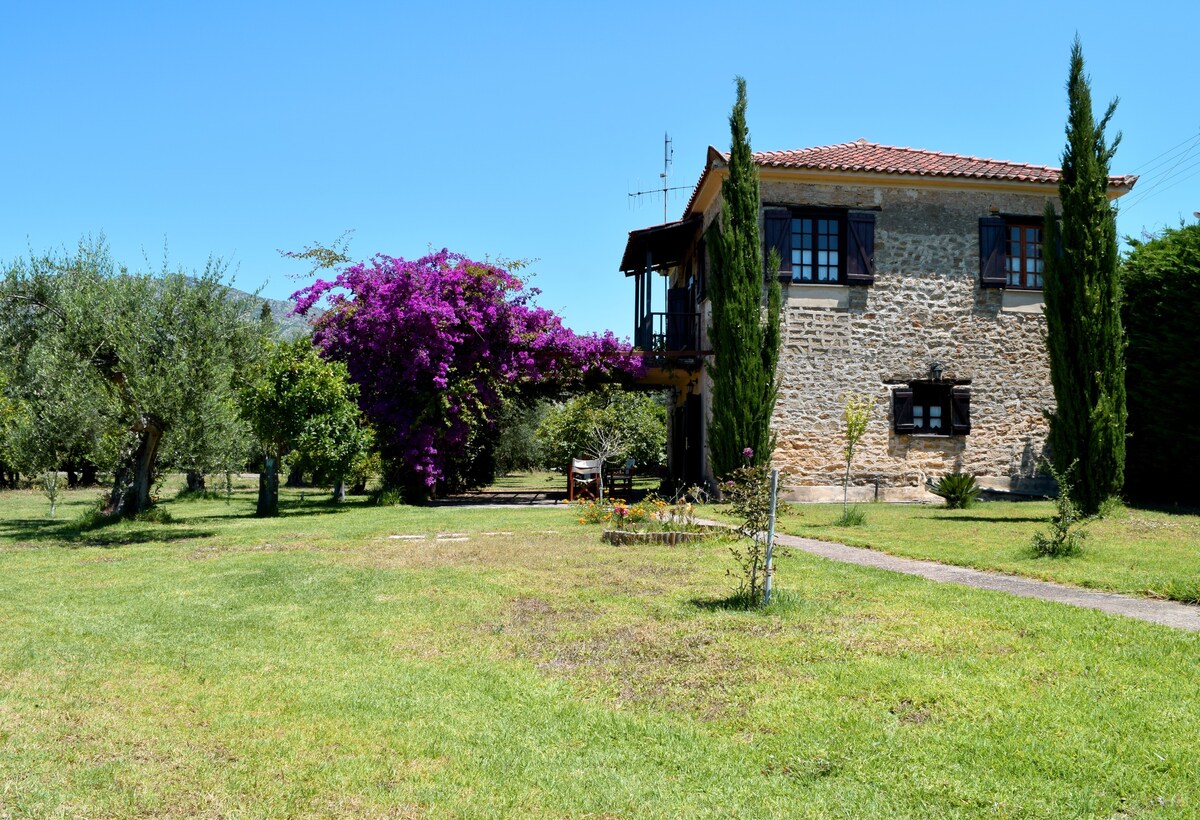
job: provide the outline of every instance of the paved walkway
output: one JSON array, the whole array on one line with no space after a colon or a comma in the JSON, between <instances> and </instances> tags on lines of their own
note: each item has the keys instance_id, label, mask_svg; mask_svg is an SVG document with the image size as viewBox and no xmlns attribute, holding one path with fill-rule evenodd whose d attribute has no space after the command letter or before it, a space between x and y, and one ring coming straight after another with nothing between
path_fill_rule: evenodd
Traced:
<instances>
[{"instance_id":1,"label":"paved walkway","mask_svg":"<svg viewBox=\"0 0 1200 820\"><path fill-rule=\"evenodd\" d=\"M878 551L777 533L776 542L827 559L919 576L934 581L990 590L1096 610L1190 631L1200 631L1200 607L1171 601L1148 599L1063 585L1056 583L890 555Z\"/></svg>"}]
</instances>

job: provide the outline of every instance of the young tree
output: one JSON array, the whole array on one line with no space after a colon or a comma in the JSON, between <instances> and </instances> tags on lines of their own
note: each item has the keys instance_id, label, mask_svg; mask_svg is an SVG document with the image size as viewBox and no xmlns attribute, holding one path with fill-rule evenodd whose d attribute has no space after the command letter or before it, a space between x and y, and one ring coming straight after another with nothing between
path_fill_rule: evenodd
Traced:
<instances>
[{"instance_id":1,"label":"young tree","mask_svg":"<svg viewBox=\"0 0 1200 820\"><path fill-rule=\"evenodd\" d=\"M1114 210L1107 197L1109 165L1121 135L1108 146L1104 131L1118 104L1114 99L1099 122L1093 118L1089 77L1085 76L1081 45L1077 37L1072 48L1068 83L1069 112L1059 188L1062 211L1060 226L1052 202L1046 206L1044 293L1047 343L1056 408L1050 418L1050 444L1057 469L1064 474L1076 463L1075 501L1085 515L1096 515L1105 500L1119 493L1124 481L1126 413L1124 346L1120 309L1120 287Z\"/></svg>"},{"instance_id":2,"label":"young tree","mask_svg":"<svg viewBox=\"0 0 1200 820\"><path fill-rule=\"evenodd\" d=\"M341 486L362 446L363 438L358 424L357 389L349 380L345 364L323 360L307 337L290 342L281 342L263 359L258 372L244 389L241 404L243 415L260 442L263 460L256 514L263 517L279 515L279 469L282 459L294 451L331 472Z\"/></svg>"},{"instance_id":3,"label":"young tree","mask_svg":"<svg viewBox=\"0 0 1200 820\"><path fill-rule=\"evenodd\" d=\"M712 417L708 438L713 473L720 479L742 466L742 451L748 448L754 452L754 464L769 464L774 447L770 424L777 394L776 367L779 355L781 294L776 274L780 263L774 253L764 289L764 266L759 227L760 201L758 173L753 161L746 121L746 82L737 77L737 100L730 116L731 148L728 177L722 183L723 206L719 221L710 229L708 245L712 252L712 271L709 289L713 320L710 336L715 359L710 369L713 378ZM767 311L762 311L765 290Z\"/></svg>"},{"instance_id":4,"label":"young tree","mask_svg":"<svg viewBox=\"0 0 1200 820\"><path fill-rule=\"evenodd\" d=\"M617 463L632 459L641 470L658 467L665 459L666 435L666 407L651 394L626 392L617 387L607 386L553 405L547 410L536 432L548 464L565 468L572 460L596 453L596 437L594 432L597 427L615 432L621 446L609 454Z\"/></svg>"},{"instance_id":5,"label":"young tree","mask_svg":"<svg viewBox=\"0 0 1200 820\"><path fill-rule=\"evenodd\" d=\"M845 439L844 454L846 465L843 486L843 523L849 523L848 504L848 489L852 461L857 446L865 433L868 424L873 403L870 397L849 392L845 398L843 418Z\"/></svg>"},{"instance_id":6,"label":"young tree","mask_svg":"<svg viewBox=\"0 0 1200 820\"><path fill-rule=\"evenodd\" d=\"M360 404L376 432L383 461L385 484L413 502L491 480L497 416L509 399L639 372L640 362L612 335L576 336L551 312L534 306L520 279L507 270L443 250L414 261L378 255L369 262L343 268L334 281L319 281L295 294L299 314L308 314L328 294L330 308L314 322L314 340L328 358L344 362L361 391Z\"/></svg>"},{"instance_id":7,"label":"young tree","mask_svg":"<svg viewBox=\"0 0 1200 820\"><path fill-rule=\"evenodd\" d=\"M1172 228L1146 240L1128 239L1132 249L1123 266L1123 321L1127 333L1128 453L1126 491L1129 496L1144 501L1196 501L1195 484L1184 479L1200 461L1200 428L1194 421L1194 409L1200 405L1200 359L1196 354L1195 321L1200 312L1200 223Z\"/></svg>"}]
</instances>

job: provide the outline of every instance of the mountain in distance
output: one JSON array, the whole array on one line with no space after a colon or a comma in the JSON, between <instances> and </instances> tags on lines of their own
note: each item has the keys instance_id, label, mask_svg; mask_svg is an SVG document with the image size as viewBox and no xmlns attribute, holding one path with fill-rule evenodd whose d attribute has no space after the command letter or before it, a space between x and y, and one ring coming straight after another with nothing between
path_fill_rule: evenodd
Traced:
<instances>
[{"instance_id":1,"label":"mountain in distance","mask_svg":"<svg viewBox=\"0 0 1200 820\"><path fill-rule=\"evenodd\" d=\"M277 337L282 340L292 340L310 334L311 330L308 317L293 315L294 301L273 299L259 296L253 298L260 303L264 303L270 311L272 317L277 326ZM309 315L313 318L321 314L319 310L315 310ZM251 293L246 296L251 297Z\"/></svg>"}]
</instances>

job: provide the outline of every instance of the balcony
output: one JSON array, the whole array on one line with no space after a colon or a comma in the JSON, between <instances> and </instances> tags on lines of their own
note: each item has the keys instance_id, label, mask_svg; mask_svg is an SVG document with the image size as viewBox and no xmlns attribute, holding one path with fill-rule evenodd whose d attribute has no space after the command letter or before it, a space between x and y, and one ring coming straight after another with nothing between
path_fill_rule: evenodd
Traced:
<instances>
[{"instance_id":1,"label":"balcony","mask_svg":"<svg viewBox=\"0 0 1200 820\"><path fill-rule=\"evenodd\" d=\"M623 273L634 280L634 345L642 351L650 372L642 383L675 386L685 385L703 362L701 320L696 308L702 297L703 252L701 235L702 219L695 217L631 232L620 267Z\"/></svg>"},{"instance_id":2,"label":"balcony","mask_svg":"<svg viewBox=\"0 0 1200 820\"><path fill-rule=\"evenodd\" d=\"M635 346L648 353L668 355L697 355L700 350L700 328L699 315L693 312L673 311L671 312L652 312L644 314L635 330L634 339Z\"/></svg>"}]
</instances>

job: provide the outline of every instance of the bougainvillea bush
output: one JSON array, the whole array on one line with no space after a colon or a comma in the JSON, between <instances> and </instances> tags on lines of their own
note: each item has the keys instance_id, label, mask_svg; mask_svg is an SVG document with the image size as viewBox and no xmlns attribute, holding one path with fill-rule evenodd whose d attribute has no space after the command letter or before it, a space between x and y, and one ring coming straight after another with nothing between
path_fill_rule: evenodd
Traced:
<instances>
[{"instance_id":1,"label":"bougainvillea bush","mask_svg":"<svg viewBox=\"0 0 1200 820\"><path fill-rule=\"evenodd\" d=\"M333 281L320 280L294 294L299 315L308 315L320 301L327 301L327 310L314 320L314 342L330 357L346 363L353 381L359 385L362 408L376 429L388 485L412 501L484 483L491 478L491 455L496 421L503 404L520 396L640 374L640 360L611 333L579 336L564 326L557 315L532 303L538 291L525 288L521 279L510 271L443 250L412 261L382 255L342 268Z\"/></svg>"}]
</instances>

